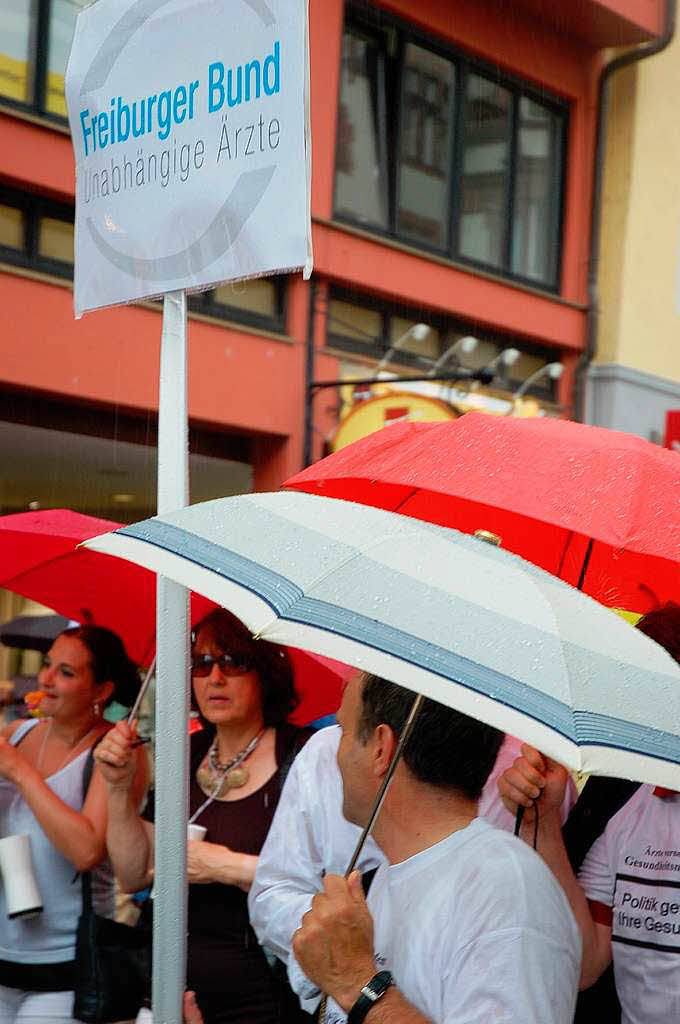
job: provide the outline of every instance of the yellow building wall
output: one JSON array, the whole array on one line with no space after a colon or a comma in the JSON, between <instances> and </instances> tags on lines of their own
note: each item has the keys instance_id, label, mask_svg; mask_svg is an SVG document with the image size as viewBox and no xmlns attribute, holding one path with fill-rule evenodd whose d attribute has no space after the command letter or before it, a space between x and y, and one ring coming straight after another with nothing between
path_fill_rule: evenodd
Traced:
<instances>
[{"instance_id":1,"label":"yellow building wall","mask_svg":"<svg viewBox=\"0 0 680 1024\"><path fill-rule=\"evenodd\" d=\"M680 320L678 297L678 262L680 251L680 40L678 34L664 52L615 73L610 86L610 101L603 194L603 213L599 271L600 311L596 362L617 364L673 380L680 380Z\"/></svg>"}]
</instances>

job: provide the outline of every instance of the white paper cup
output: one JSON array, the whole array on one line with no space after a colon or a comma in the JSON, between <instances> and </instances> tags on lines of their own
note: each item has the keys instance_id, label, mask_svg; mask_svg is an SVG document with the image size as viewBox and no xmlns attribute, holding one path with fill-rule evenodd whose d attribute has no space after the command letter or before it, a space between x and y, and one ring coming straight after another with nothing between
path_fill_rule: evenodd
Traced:
<instances>
[{"instance_id":1,"label":"white paper cup","mask_svg":"<svg viewBox=\"0 0 680 1024\"><path fill-rule=\"evenodd\" d=\"M14 835L0 839L0 871L3 881L8 917L13 918L37 916L43 909L41 897L35 877L32 859L30 837L26 835Z\"/></svg>"},{"instance_id":2,"label":"white paper cup","mask_svg":"<svg viewBox=\"0 0 680 1024\"><path fill-rule=\"evenodd\" d=\"M204 840L208 828L197 824L191 823L187 825L188 831L188 840Z\"/></svg>"}]
</instances>

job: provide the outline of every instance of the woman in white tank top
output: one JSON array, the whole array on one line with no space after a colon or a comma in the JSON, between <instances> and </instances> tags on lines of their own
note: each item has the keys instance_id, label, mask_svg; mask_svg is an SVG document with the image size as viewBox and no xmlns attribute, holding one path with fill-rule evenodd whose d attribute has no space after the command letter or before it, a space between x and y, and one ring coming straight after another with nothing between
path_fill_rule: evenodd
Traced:
<instances>
[{"instance_id":1,"label":"woman in white tank top","mask_svg":"<svg viewBox=\"0 0 680 1024\"><path fill-rule=\"evenodd\" d=\"M120 638L102 627L86 626L66 630L54 641L37 679L42 695L39 706L41 720L15 722L0 731L0 837L24 833L30 835L32 859L44 910L36 917L9 919L4 894L0 885L0 1021L5 1024L72 1024L73 968L76 927L81 908L80 872L93 871L93 898L97 911L113 916L113 880L106 859L107 788L97 768L93 771L87 794L83 795L83 775L90 751L109 727L101 715L112 698L130 705L140 684L136 669L128 658ZM139 749L135 789L141 801L147 782L147 766L144 751Z\"/></svg>"}]
</instances>

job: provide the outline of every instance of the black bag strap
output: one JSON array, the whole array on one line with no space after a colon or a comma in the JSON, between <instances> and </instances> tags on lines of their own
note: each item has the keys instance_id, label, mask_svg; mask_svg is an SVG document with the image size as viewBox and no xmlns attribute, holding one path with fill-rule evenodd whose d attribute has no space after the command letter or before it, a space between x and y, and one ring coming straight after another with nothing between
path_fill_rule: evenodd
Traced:
<instances>
[{"instance_id":1,"label":"black bag strap","mask_svg":"<svg viewBox=\"0 0 680 1024\"><path fill-rule=\"evenodd\" d=\"M92 777L94 765L94 748L95 744L89 750L86 760L83 772L82 785L82 799L84 804ZM82 910L90 912L92 909L91 882L91 873L89 872L81 872L82 904Z\"/></svg>"},{"instance_id":2,"label":"black bag strap","mask_svg":"<svg viewBox=\"0 0 680 1024\"><path fill-rule=\"evenodd\" d=\"M613 778L592 776L588 779L563 828L563 837L573 872L578 872L586 855L595 841L604 831L611 818L623 807L639 788L640 783Z\"/></svg>"}]
</instances>

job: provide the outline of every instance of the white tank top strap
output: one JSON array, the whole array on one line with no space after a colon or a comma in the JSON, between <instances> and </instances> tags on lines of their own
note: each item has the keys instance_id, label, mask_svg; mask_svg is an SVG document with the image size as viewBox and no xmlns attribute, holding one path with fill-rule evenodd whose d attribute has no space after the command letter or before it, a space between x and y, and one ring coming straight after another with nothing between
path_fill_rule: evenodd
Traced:
<instances>
[{"instance_id":1,"label":"white tank top strap","mask_svg":"<svg viewBox=\"0 0 680 1024\"><path fill-rule=\"evenodd\" d=\"M8 739L11 745L16 746L25 736L30 731L39 724L39 718L23 720Z\"/></svg>"}]
</instances>

